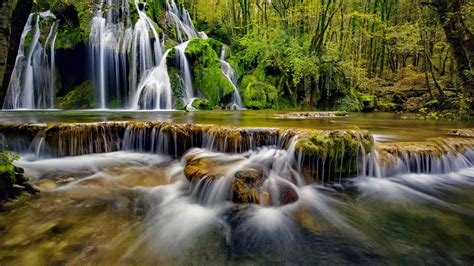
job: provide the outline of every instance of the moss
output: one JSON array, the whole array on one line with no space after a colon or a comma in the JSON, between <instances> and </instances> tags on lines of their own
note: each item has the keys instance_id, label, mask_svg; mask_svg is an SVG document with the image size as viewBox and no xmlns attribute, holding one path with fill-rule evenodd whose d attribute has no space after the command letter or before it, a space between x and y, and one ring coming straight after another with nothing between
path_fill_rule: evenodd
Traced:
<instances>
[{"instance_id":1,"label":"moss","mask_svg":"<svg viewBox=\"0 0 474 266\"><path fill-rule=\"evenodd\" d=\"M335 130L333 131L322 131L310 133L307 137L300 139L297 144L297 149L307 156L317 156L323 159L339 159L342 157L354 157L358 155L362 146L366 154L371 151L373 144L373 139L369 132L364 130Z\"/></svg>"},{"instance_id":2,"label":"moss","mask_svg":"<svg viewBox=\"0 0 474 266\"><path fill-rule=\"evenodd\" d=\"M183 100L185 93L185 89L183 85L183 83L180 77L176 68L170 67L168 67L168 74L170 79L171 87L173 95L174 101L173 99L174 108L180 110L185 108L185 104ZM168 61L170 57L171 56L168 56Z\"/></svg>"},{"instance_id":3,"label":"moss","mask_svg":"<svg viewBox=\"0 0 474 266\"><path fill-rule=\"evenodd\" d=\"M210 104L208 100L204 99L195 99L192 104L192 108L193 107L198 110L211 110L213 106Z\"/></svg>"},{"instance_id":4,"label":"moss","mask_svg":"<svg viewBox=\"0 0 474 266\"><path fill-rule=\"evenodd\" d=\"M88 0L61 0L55 1L43 0L36 1L36 11L51 10L56 16L60 23L58 24L56 46L57 49L63 48L68 49L73 48L82 42L83 43L87 42L90 32L90 22L94 14L95 5L94 1Z\"/></svg>"},{"instance_id":5,"label":"moss","mask_svg":"<svg viewBox=\"0 0 474 266\"><path fill-rule=\"evenodd\" d=\"M58 98L58 106L63 109L83 109L92 108L96 106L95 101L94 103L92 84L90 81L86 81L68 93L66 96Z\"/></svg>"},{"instance_id":6,"label":"moss","mask_svg":"<svg viewBox=\"0 0 474 266\"><path fill-rule=\"evenodd\" d=\"M15 155L6 151L2 151L4 152L0 152L0 210L5 209L6 205L3 204L10 202L15 199L25 194L33 194L37 192L30 184L28 179L24 175L24 171L21 167L14 166L13 162L19 158Z\"/></svg>"},{"instance_id":7,"label":"moss","mask_svg":"<svg viewBox=\"0 0 474 266\"><path fill-rule=\"evenodd\" d=\"M201 40L203 39L192 39L189 43L185 52L193 67L194 75L194 88L199 91L203 97L207 99L212 106L221 106L232 97L234 90L232 85L222 73L220 63L219 56L213 48L210 43L215 43L215 40L211 39Z\"/></svg>"},{"instance_id":8,"label":"moss","mask_svg":"<svg viewBox=\"0 0 474 266\"><path fill-rule=\"evenodd\" d=\"M362 110L367 112L374 111L377 106L377 97L373 95L361 93L359 97L363 107Z\"/></svg>"},{"instance_id":9,"label":"moss","mask_svg":"<svg viewBox=\"0 0 474 266\"><path fill-rule=\"evenodd\" d=\"M277 99L278 93L276 88L272 85L261 82L250 82L246 87L242 96L244 103L247 108L254 109L267 109L273 107Z\"/></svg>"}]
</instances>

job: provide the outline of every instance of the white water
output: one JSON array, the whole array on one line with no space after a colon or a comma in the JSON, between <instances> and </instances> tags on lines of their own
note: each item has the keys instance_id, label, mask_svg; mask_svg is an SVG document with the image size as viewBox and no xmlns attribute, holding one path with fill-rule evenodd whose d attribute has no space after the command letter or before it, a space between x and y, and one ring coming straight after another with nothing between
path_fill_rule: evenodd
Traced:
<instances>
[{"instance_id":1,"label":"white water","mask_svg":"<svg viewBox=\"0 0 474 266\"><path fill-rule=\"evenodd\" d=\"M54 108L55 82L55 63L54 48L56 36L55 32L57 24L56 21L51 25L44 45L39 40L41 36L40 25L40 20L56 19L52 13L49 11L37 14L30 14L27 22L23 30L17 56L3 107L5 109L47 109ZM28 48L28 52L25 54L25 40L33 30L31 42ZM48 56L47 44L50 47ZM54 33L53 41L51 40Z\"/></svg>"},{"instance_id":2,"label":"white water","mask_svg":"<svg viewBox=\"0 0 474 266\"><path fill-rule=\"evenodd\" d=\"M225 54L226 48L224 45L221 50L220 59L222 72L232 85L234 89L234 93L232 99L231 109L244 109L244 105L243 104L242 99L237 86L236 85L236 74L235 70L231 67L229 63L225 61Z\"/></svg>"},{"instance_id":3,"label":"white water","mask_svg":"<svg viewBox=\"0 0 474 266\"><path fill-rule=\"evenodd\" d=\"M166 57L170 51L168 49L162 57L160 64L145 75L140 82L132 102L132 108L136 110L142 109L151 110L155 110L172 109L172 94L171 85L167 69Z\"/></svg>"},{"instance_id":4,"label":"white water","mask_svg":"<svg viewBox=\"0 0 474 266\"><path fill-rule=\"evenodd\" d=\"M91 22L91 30L89 42L90 46L90 59L92 66L92 77L101 109L109 108L110 103L113 99L118 103L119 107L126 107L133 103L132 100L136 93L138 84L142 76L159 63L162 56L162 51L160 39L154 24L144 11L139 9L139 1L135 1L134 5L139 15L138 21L132 27L129 15L130 11L128 1L122 0L108 0L106 4L103 0L99 6L94 17ZM104 15L103 8L107 8L108 10ZM130 80L128 77L130 73Z\"/></svg>"},{"instance_id":5,"label":"white water","mask_svg":"<svg viewBox=\"0 0 474 266\"><path fill-rule=\"evenodd\" d=\"M192 38L197 38L198 36L196 32L188 11L182 5L178 7L174 0L166 1L166 9L170 19L175 25L178 41L180 44Z\"/></svg>"},{"instance_id":6,"label":"white water","mask_svg":"<svg viewBox=\"0 0 474 266\"><path fill-rule=\"evenodd\" d=\"M192 84L192 77L190 63L189 63L185 54L185 51L190 41L186 41L181 44L177 45L175 48L177 52L176 54L178 66L179 69L183 80L183 83L185 91L185 97L184 102L189 104L194 97L194 94Z\"/></svg>"}]
</instances>

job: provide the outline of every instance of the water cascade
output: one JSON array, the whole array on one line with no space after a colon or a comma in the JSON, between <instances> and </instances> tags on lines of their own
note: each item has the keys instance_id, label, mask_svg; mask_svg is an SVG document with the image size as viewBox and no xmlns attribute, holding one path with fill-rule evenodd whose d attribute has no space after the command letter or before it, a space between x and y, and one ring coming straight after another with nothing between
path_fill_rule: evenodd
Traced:
<instances>
[{"instance_id":1,"label":"water cascade","mask_svg":"<svg viewBox=\"0 0 474 266\"><path fill-rule=\"evenodd\" d=\"M166 1L166 9L170 19L175 25L177 38L179 43L182 43L192 38L196 38L199 36L196 32L188 11L182 5L178 7L174 0Z\"/></svg>"},{"instance_id":2,"label":"water cascade","mask_svg":"<svg viewBox=\"0 0 474 266\"><path fill-rule=\"evenodd\" d=\"M243 109L244 107L241 96L236 85L236 73L235 71L229 63L225 61L225 54L226 48L224 45L221 50L220 59L222 72L232 85L234 89L234 93L232 98L231 109Z\"/></svg>"},{"instance_id":3,"label":"water cascade","mask_svg":"<svg viewBox=\"0 0 474 266\"><path fill-rule=\"evenodd\" d=\"M188 45L189 41L187 41L183 43L176 46L175 48L177 52L176 54L177 64L180 70L180 71L182 78L185 91L185 97L184 102L186 103L190 103L191 99L195 98L194 97L194 94L192 84L192 79L191 68L189 63L185 54L185 51Z\"/></svg>"},{"instance_id":4,"label":"water cascade","mask_svg":"<svg viewBox=\"0 0 474 266\"><path fill-rule=\"evenodd\" d=\"M139 214L140 232L131 238L124 237L126 246L116 259L120 262L132 261L144 264L157 264L165 262L204 262L210 259L228 262L230 256L247 259L256 257L265 260L291 261L297 264L309 264L325 256L334 262L353 260L352 254L358 254L358 261L372 261L379 258L384 251L364 244L373 243L374 222L401 225L394 228L395 238L388 225L380 234L383 245L388 237L400 239L400 228L406 228L395 219L401 211L410 219L434 219L445 212L449 231L455 222L458 227L473 216L468 204L455 204L456 196L464 201L473 187L474 143L472 137L458 137L434 138L414 143L406 142L376 142L368 131L359 129L333 130L284 130L268 128L246 128L165 122L103 122L49 125L43 124L5 124L0 127L0 133L7 146L22 148L31 143L17 163L34 182L48 191L43 197L58 196L62 201L44 199L48 207L47 218L54 214L50 208L80 209L86 203L107 204L94 219L99 218L110 209L122 216L130 213ZM116 241L117 233L134 226L124 225L124 220L120 220L121 230L112 229ZM418 228L410 228L408 241L412 235L430 224L425 223ZM113 220L107 216L107 226L100 229L102 233ZM89 231L96 227L86 223ZM97 205L89 204L88 212ZM304 256L295 256L295 249ZM90 217L79 212L78 217ZM453 217L464 218L458 222ZM389 219L380 219L385 214Z\"/></svg>"},{"instance_id":5,"label":"water cascade","mask_svg":"<svg viewBox=\"0 0 474 266\"><path fill-rule=\"evenodd\" d=\"M40 43L41 32L40 25L40 21L45 21L49 19L56 20L55 16L49 11L37 14L30 14L22 33L17 57L15 63L4 104L2 109L49 109L54 108L55 82L55 61L54 48L56 37L56 31L57 23L53 22L49 28L49 32L44 44ZM31 41L25 53L25 39L31 34ZM50 48L49 53L47 48L48 44Z\"/></svg>"},{"instance_id":6,"label":"water cascade","mask_svg":"<svg viewBox=\"0 0 474 266\"><path fill-rule=\"evenodd\" d=\"M139 15L139 18L135 25L132 27L129 15L130 11L128 1L108 0L105 4L104 0L96 11L96 16L91 20L90 47L90 52L92 68L92 78L101 109L108 108L111 100L114 98L119 105L118 107L124 107L129 105L129 97L135 95L140 77L160 62L162 54L160 39L152 21L147 16L144 11L144 4L140 4L135 0L135 7ZM104 6L108 8L104 15ZM130 82L128 77L130 74Z\"/></svg>"}]
</instances>

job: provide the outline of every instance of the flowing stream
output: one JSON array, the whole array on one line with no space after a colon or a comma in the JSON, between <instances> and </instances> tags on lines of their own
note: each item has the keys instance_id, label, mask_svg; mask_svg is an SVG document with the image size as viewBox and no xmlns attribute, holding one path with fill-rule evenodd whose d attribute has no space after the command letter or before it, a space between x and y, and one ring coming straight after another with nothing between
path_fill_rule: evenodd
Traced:
<instances>
[{"instance_id":1,"label":"flowing stream","mask_svg":"<svg viewBox=\"0 0 474 266\"><path fill-rule=\"evenodd\" d=\"M215 127L204 125L167 122L108 122L63 124L52 126L37 124L17 128L14 133L24 137L15 144L7 128L2 129L3 143L10 141L9 148L18 147L21 157L17 164L25 169L25 173L43 192L24 205L0 215L1 242L0 263L8 265L23 264L33 261L44 264L59 263L166 264L200 264L210 262L221 264L251 264L274 263L309 264L321 262L340 264L432 263L437 264L470 264L474 245L474 228L471 222L474 215L474 153L471 137L444 137L442 141L424 145L421 140L416 148L389 138L377 138L372 149L367 151L363 147L364 140L373 141L373 135L356 135L360 145L355 154L336 160L304 156L299 149L298 143L307 137L304 132L292 129ZM349 176L337 172L344 165L356 165ZM353 164L341 159L355 159ZM433 145L440 145L438 150L432 150Z\"/></svg>"}]
</instances>

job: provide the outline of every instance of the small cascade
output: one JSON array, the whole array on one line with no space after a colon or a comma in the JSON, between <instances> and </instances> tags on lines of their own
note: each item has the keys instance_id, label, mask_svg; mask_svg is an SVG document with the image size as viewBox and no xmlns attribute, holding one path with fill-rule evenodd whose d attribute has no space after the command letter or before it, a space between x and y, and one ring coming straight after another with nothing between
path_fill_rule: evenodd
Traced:
<instances>
[{"instance_id":1,"label":"small cascade","mask_svg":"<svg viewBox=\"0 0 474 266\"><path fill-rule=\"evenodd\" d=\"M177 6L174 0L166 1L166 7L167 13L169 17L173 24L175 24L177 38L179 43L182 43L192 38L196 38L199 36L196 32L188 11L182 6Z\"/></svg>"},{"instance_id":2,"label":"small cascade","mask_svg":"<svg viewBox=\"0 0 474 266\"><path fill-rule=\"evenodd\" d=\"M189 63L185 54L185 51L189 43L189 41L187 41L180 44L175 47L176 51L177 51L176 56L177 65L180 70L185 90L185 97L184 101L186 104L192 102L190 101L194 98L194 94L192 84L192 79L191 68Z\"/></svg>"},{"instance_id":3,"label":"small cascade","mask_svg":"<svg viewBox=\"0 0 474 266\"><path fill-rule=\"evenodd\" d=\"M246 128L162 122L108 122L106 123L74 124L55 125L50 127L43 124L7 124L0 127L3 148L23 153L34 151L40 156L60 157L120 151L149 152L179 158L193 148L199 148L211 152L219 152L231 154L243 154L269 148L286 151L273 155L279 161L273 166L277 171L299 185L317 182L323 184L340 183L344 178L361 177L390 177L406 174L432 174L449 173L474 166L474 142L469 138L453 138L433 139L425 142L409 143L375 143L371 134L364 130L330 130L310 132L291 129L285 130L266 128Z\"/></svg>"},{"instance_id":4,"label":"small cascade","mask_svg":"<svg viewBox=\"0 0 474 266\"><path fill-rule=\"evenodd\" d=\"M361 157L359 176L378 177L380 178L390 176L395 176L405 174L419 174L423 173L430 174L439 174L448 173L474 166L474 150L469 148L472 144L468 141L464 140L446 139L435 139L430 142L391 144L382 143L378 145L366 156Z\"/></svg>"},{"instance_id":5,"label":"small cascade","mask_svg":"<svg viewBox=\"0 0 474 266\"><path fill-rule=\"evenodd\" d=\"M21 36L20 45L3 107L3 109L49 109L54 108L55 96L55 62L54 49L57 23L53 22L49 28L49 32L44 45L40 41L41 33L40 22L50 19L54 20L57 18L49 11L37 14L30 14ZM30 42L26 54L25 51L25 39L32 33ZM50 48L49 53L47 48L48 44Z\"/></svg>"},{"instance_id":6,"label":"small cascade","mask_svg":"<svg viewBox=\"0 0 474 266\"><path fill-rule=\"evenodd\" d=\"M169 49L163 56L158 66L147 73L142 79L139 84L133 99L131 108L137 110L143 109L148 110L168 110L172 109L172 92L171 85L167 69L167 56L170 51Z\"/></svg>"},{"instance_id":7,"label":"small cascade","mask_svg":"<svg viewBox=\"0 0 474 266\"><path fill-rule=\"evenodd\" d=\"M234 89L234 93L232 99L231 105L231 109L238 109L236 110L244 109L244 107L241 96L236 85L236 74L235 70L231 67L229 63L225 61L225 53L226 47L222 46L220 57L221 66L222 72L232 85Z\"/></svg>"}]
</instances>

